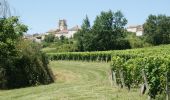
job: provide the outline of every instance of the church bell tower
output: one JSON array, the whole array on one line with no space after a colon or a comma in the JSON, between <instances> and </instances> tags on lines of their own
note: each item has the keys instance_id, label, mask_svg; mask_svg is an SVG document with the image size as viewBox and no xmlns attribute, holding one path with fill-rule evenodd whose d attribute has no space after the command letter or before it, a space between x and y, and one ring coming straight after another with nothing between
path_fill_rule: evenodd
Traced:
<instances>
[{"instance_id":1,"label":"church bell tower","mask_svg":"<svg viewBox=\"0 0 170 100\"><path fill-rule=\"evenodd\" d=\"M59 20L59 27L60 31L65 30L67 30L67 25L66 20Z\"/></svg>"}]
</instances>

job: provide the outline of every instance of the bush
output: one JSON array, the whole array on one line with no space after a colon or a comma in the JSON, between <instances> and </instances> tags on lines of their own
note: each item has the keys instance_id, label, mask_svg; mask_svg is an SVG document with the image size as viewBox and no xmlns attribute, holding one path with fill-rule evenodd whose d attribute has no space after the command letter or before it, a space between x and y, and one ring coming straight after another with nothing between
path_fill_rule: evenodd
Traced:
<instances>
[{"instance_id":1,"label":"bush","mask_svg":"<svg viewBox=\"0 0 170 100\"><path fill-rule=\"evenodd\" d=\"M55 35L54 34L50 34L45 36L44 41L48 43L54 42L55 39Z\"/></svg>"},{"instance_id":2,"label":"bush","mask_svg":"<svg viewBox=\"0 0 170 100\"><path fill-rule=\"evenodd\" d=\"M117 47L114 49L120 49L118 50L126 49L130 49L131 47L129 41L125 39L117 39L115 47Z\"/></svg>"},{"instance_id":3,"label":"bush","mask_svg":"<svg viewBox=\"0 0 170 100\"><path fill-rule=\"evenodd\" d=\"M130 43L130 47L133 48L140 48L152 46L151 44L147 43L145 37L141 36L141 37L135 35L137 34L130 32L126 32L126 36L127 34L126 38L129 42Z\"/></svg>"},{"instance_id":4,"label":"bush","mask_svg":"<svg viewBox=\"0 0 170 100\"><path fill-rule=\"evenodd\" d=\"M3 89L8 89L24 87L29 86L33 86L43 84L48 84L54 82L54 79L53 74L51 70L48 66L48 59L46 55L44 53L40 52L40 48L36 45L30 42L26 41L27 42L22 42L22 43L19 47L21 51L18 57L10 59L7 59L3 65L0 65L1 66L3 66L3 68L0 68L0 76L2 76L0 80L0 88Z\"/></svg>"},{"instance_id":5,"label":"bush","mask_svg":"<svg viewBox=\"0 0 170 100\"><path fill-rule=\"evenodd\" d=\"M0 66L0 89L8 89L17 88L35 85L42 84L48 84L54 82L54 80L52 72L49 68L48 65L48 61L46 55L41 52L39 46L32 43L33 42L25 41L21 40L23 33L27 31L27 26L26 26L19 22L19 21L18 17L10 17L8 18L0 18Z\"/></svg>"}]
</instances>

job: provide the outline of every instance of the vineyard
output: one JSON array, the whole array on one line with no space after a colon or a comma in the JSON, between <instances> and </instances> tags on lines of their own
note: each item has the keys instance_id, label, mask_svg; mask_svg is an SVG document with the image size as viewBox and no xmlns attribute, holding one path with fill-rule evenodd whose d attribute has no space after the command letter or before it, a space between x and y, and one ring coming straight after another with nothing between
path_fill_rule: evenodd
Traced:
<instances>
[{"instance_id":1,"label":"vineyard","mask_svg":"<svg viewBox=\"0 0 170 100\"><path fill-rule=\"evenodd\" d=\"M155 99L157 95L165 95L166 93L166 99L169 100L169 81L170 77L168 77L170 74L170 58L169 54L170 48L169 46L162 46L158 47L142 49L130 50L114 52L112 55L111 65L112 73L112 78L114 79L115 85L118 85L122 87L128 87L129 91L131 87L137 87L137 88L141 85L147 89L142 91L143 93L147 92L149 96L149 98L151 98Z\"/></svg>"},{"instance_id":2,"label":"vineyard","mask_svg":"<svg viewBox=\"0 0 170 100\"><path fill-rule=\"evenodd\" d=\"M156 98L158 94L159 95L167 95L167 100L169 97L169 82L170 78L168 77L170 74L170 45L162 45L164 46L160 46L148 48L139 49L125 50L110 51L92 52L82 52L62 53L48 53L49 58L52 60L72 60L93 61L98 61L111 62L112 78L113 81L115 86L122 87L126 87L130 90L132 88L139 88L141 85L146 88L146 90L145 94L147 92L150 98Z\"/></svg>"},{"instance_id":3,"label":"vineyard","mask_svg":"<svg viewBox=\"0 0 170 100\"><path fill-rule=\"evenodd\" d=\"M107 61L105 62L111 61L111 55L112 51L103 51L99 52L74 52L60 53L48 53L48 55L49 59L54 60L71 60L86 61Z\"/></svg>"},{"instance_id":4,"label":"vineyard","mask_svg":"<svg viewBox=\"0 0 170 100\"><path fill-rule=\"evenodd\" d=\"M158 46L145 48L137 49L120 50L108 51L103 51L87 52L68 52L54 53L48 52L47 54L50 60L70 60L87 61L107 61L105 62L111 61L112 56L117 56L134 57L142 57L150 55L160 56L159 55L163 56L165 55L167 56L170 52L170 45L161 45L163 46Z\"/></svg>"}]
</instances>

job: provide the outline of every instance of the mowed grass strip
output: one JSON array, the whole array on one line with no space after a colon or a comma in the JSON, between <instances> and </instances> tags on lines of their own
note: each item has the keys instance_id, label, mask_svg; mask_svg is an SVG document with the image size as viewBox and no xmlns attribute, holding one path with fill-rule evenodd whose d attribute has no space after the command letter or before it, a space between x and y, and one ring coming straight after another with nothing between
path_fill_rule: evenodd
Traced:
<instances>
[{"instance_id":1,"label":"mowed grass strip","mask_svg":"<svg viewBox=\"0 0 170 100\"><path fill-rule=\"evenodd\" d=\"M68 61L53 61L51 62L50 63L50 67L51 66L56 78L56 82L52 84L48 85L44 85L35 87L21 88L23 89L6 90L0 91L0 100L146 100L147 96L146 95L142 96L139 95L139 91L138 89L134 89L129 92L127 91L129 90L121 90L112 86L111 87L110 81L108 77L108 72L111 64L107 63L88 62Z\"/></svg>"}]
</instances>

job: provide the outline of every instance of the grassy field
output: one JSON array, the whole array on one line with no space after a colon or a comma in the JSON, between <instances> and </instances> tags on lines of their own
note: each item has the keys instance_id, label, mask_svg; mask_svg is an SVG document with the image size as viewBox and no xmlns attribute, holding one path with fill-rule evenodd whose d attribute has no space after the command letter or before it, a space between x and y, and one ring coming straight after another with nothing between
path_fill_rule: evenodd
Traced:
<instances>
[{"instance_id":1,"label":"grassy field","mask_svg":"<svg viewBox=\"0 0 170 100\"><path fill-rule=\"evenodd\" d=\"M146 100L147 95L143 96L139 96L139 90L134 89L129 92L126 90L121 90L112 86L111 85L108 77L108 73L110 65L109 63L84 62L68 61L53 61L55 62L50 62L50 66L51 66L56 77L56 82L52 84L48 85L18 89L12 90L8 90L0 91L0 100Z\"/></svg>"},{"instance_id":2,"label":"grassy field","mask_svg":"<svg viewBox=\"0 0 170 100\"><path fill-rule=\"evenodd\" d=\"M47 48L43 48L42 51L47 53L50 52L56 52L56 48L55 48L45 47Z\"/></svg>"}]
</instances>

